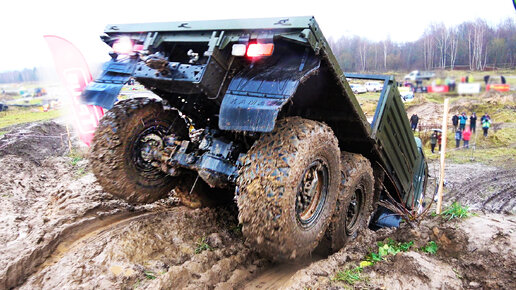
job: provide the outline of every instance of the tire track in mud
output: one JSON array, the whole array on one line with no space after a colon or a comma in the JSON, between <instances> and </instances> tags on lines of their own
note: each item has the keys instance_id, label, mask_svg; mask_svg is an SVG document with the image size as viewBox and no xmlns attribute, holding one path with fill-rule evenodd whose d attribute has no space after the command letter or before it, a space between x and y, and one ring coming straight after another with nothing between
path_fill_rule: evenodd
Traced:
<instances>
[{"instance_id":1,"label":"tire track in mud","mask_svg":"<svg viewBox=\"0 0 516 290\"><path fill-rule=\"evenodd\" d=\"M242 285L241 289L285 289L292 286L291 278L299 271L307 267L313 263L326 258L321 256L313 256L311 257L296 263L288 263L274 264L269 266L265 266L256 276Z\"/></svg>"},{"instance_id":2,"label":"tire track in mud","mask_svg":"<svg viewBox=\"0 0 516 290\"><path fill-rule=\"evenodd\" d=\"M150 213L143 211L137 212L126 212L103 218L92 220L92 222L74 229L74 232L69 236L60 241L50 256L40 265L35 273L37 275L41 270L58 262L65 254L74 249L77 245L91 237L96 236L103 232L111 231L131 221L138 219L147 217L159 213L153 212Z\"/></svg>"},{"instance_id":3,"label":"tire track in mud","mask_svg":"<svg viewBox=\"0 0 516 290\"><path fill-rule=\"evenodd\" d=\"M37 275L45 268L55 263L77 244L85 239L111 227L154 213L149 213L143 210L138 211L117 213L108 216L92 217L75 222L58 233L54 233L55 237L50 241L44 245L35 249L29 256L22 256L7 268L6 273L6 281L0 281L0 285L3 285L7 289L21 285L32 275Z\"/></svg>"}]
</instances>

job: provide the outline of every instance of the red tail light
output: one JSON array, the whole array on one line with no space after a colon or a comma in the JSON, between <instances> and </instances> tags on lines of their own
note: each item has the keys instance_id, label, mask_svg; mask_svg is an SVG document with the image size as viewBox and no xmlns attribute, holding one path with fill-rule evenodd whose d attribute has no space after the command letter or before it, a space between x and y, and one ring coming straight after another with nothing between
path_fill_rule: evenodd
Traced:
<instances>
[{"instance_id":1,"label":"red tail light","mask_svg":"<svg viewBox=\"0 0 516 290\"><path fill-rule=\"evenodd\" d=\"M248 46L246 55L249 57L269 56L272 55L274 48L274 44L272 43L263 43L265 44L259 43L253 43Z\"/></svg>"}]
</instances>

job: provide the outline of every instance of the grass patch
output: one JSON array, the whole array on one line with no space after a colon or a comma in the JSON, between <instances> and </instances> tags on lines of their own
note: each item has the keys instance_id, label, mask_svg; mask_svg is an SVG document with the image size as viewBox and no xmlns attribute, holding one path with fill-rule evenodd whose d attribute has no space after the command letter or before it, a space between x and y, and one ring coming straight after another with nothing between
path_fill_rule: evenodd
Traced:
<instances>
[{"instance_id":1,"label":"grass patch","mask_svg":"<svg viewBox=\"0 0 516 290\"><path fill-rule=\"evenodd\" d=\"M153 280L157 278L157 276L154 272L146 270L145 272L144 270L144 275L146 279Z\"/></svg>"},{"instance_id":2,"label":"grass patch","mask_svg":"<svg viewBox=\"0 0 516 290\"><path fill-rule=\"evenodd\" d=\"M82 153L76 150L72 149L72 150L68 155L71 159L70 161L71 165L76 166L80 161L84 159L84 157Z\"/></svg>"},{"instance_id":3,"label":"grass patch","mask_svg":"<svg viewBox=\"0 0 516 290\"><path fill-rule=\"evenodd\" d=\"M203 237L199 239L198 242L196 242L195 254L199 254L206 250L212 251L213 249L206 241L206 237Z\"/></svg>"},{"instance_id":4,"label":"grass patch","mask_svg":"<svg viewBox=\"0 0 516 290\"><path fill-rule=\"evenodd\" d=\"M369 253L366 257L366 261L370 262L373 264L377 262L381 261L387 256L392 255L396 255L397 253L404 252L408 251L414 243L413 241L407 242L398 242L389 238L384 242L378 242L377 247L378 245L378 251Z\"/></svg>"},{"instance_id":5,"label":"grass patch","mask_svg":"<svg viewBox=\"0 0 516 290\"><path fill-rule=\"evenodd\" d=\"M9 109L8 111L0 113L0 129L14 125L34 122L55 119L64 115L64 110L53 110L46 112L41 111L36 109L22 108L15 108L13 109Z\"/></svg>"},{"instance_id":6,"label":"grass patch","mask_svg":"<svg viewBox=\"0 0 516 290\"><path fill-rule=\"evenodd\" d=\"M469 148L455 148L455 133L450 130L448 132L446 158L448 162L463 164L463 163L476 162L487 164L491 164L501 162L505 164L514 163L516 156L516 126L509 126L502 129L495 130L491 128L487 137L483 136L481 128L477 128L476 136L472 136L470 141ZM430 148L429 140L428 136L421 136L427 133L420 133L420 135L425 143L424 149L425 157L429 160L439 160L440 154L432 154ZM434 152L438 153L438 147L437 145ZM463 146L462 140L460 145Z\"/></svg>"},{"instance_id":7,"label":"grass patch","mask_svg":"<svg viewBox=\"0 0 516 290\"><path fill-rule=\"evenodd\" d=\"M361 267L356 267L354 268L353 268L342 271L337 272L335 276L332 280L335 281L341 281L351 285L363 279L361 275L363 268Z\"/></svg>"},{"instance_id":8,"label":"grass patch","mask_svg":"<svg viewBox=\"0 0 516 290\"><path fill-rule=\"evenodd\" d=\"M458 202L454 202L445 210L441 213L441 215L448 218L448 220L451 220L457 218L463 219L461 218L466 218L472 215L473 214L469 212L469 207L467 206L463 206L459 203Z\"/></svg>"}]
</instances>

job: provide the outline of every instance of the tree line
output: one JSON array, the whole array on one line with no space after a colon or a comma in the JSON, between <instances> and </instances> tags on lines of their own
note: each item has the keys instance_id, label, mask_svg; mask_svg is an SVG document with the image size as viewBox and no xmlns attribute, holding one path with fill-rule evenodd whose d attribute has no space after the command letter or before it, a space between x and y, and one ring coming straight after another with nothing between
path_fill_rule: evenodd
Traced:
<instances>
[{"instance_id":1,"label":"tree line","mask_svg":"<svg viewBox=\"0 0 516 290\"><path fill-rule=\"evenodd\" d=\"M435 23L430 25L419 39L413 42L395 43L388 38L382 41L375 42L359 36L348 37L344 36L337 40L329 38L329 43L339 63L345 71L408 71L417 69L421 70L446 69L482 70L500 68L514 69L516 62L516 23L514 19L509 18L492 27L483 19L461 23L457 26L447 27L442 23Z\"/></svg>"},{"instance_id":2,"label":"tree line","mask_svg":"<svg viewBox=\"0 0 516 290\"><path fill-rule=\"evenodd\" d=\"M14 71L0 72L0 83L17 83L28 82L37 81L38 79L38 71L35 67L31 69L24 69L20 71Z\"/></svg>"},{"instance_id":3,"label":"tree line","mask_svg":"<svg viewBox=\"0 0 516 290\"><path fill-rule=\"evenodd\" d=\"M419 39L413 42L395 43L388 38L382 41L375 42L359 36L348 37L344 36L337 40L330 38L329 43L340 65L346 71L364 72L369 71L379 72L386 71L399 71L445 69L483 70L497 68L505 68L514 69L516 65L516 23L514 19L508 18L492 28L482 19L462 23L456 26L447 27L442 23L434 23L427 28ZM38 81L38 69L34 68L17 71L0 72L0 83L16 83L34 81Z\"/></svg>"}]
</instances>

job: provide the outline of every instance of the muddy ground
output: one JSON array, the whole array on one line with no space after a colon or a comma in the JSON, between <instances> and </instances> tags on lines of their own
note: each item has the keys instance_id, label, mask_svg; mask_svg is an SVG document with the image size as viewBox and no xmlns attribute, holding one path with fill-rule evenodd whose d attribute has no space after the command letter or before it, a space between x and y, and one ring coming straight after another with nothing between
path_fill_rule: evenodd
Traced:
<instances>
[{"instance_id":1,"label":"muddy ground","mask_svg":"<svg viewBox=\"0 0 516 290\"><path fill-rule=\"evenodd\" d=\"M0 209L0 244L0 288L45 289L139 288L144 289L218 289L243 288L276 289L280 288L305 289L348 288L353 286L335 279L337 273L357 266L367 254L377 248L376 243L389 237L398 241L414 241L411 251L397 254L364 269L354 287L363 288L413 289L430 288L491 288L516 289L516 211L514 182L515 170L482 165L485 170L479 171L480 164L448 164L445 200L447 204L457 200L474 208L477 215L464 220L447 221L441 217L427 217L416 230L405 225L398 229L366 230L344 248L332 255L314 256L309 260L288 264L274 265L261 258L244 244L234 204L213 208L191 209L180 205L172 190L169 197L149 205L133 207L103 191L88 167L88 161L68 152L65 126L54 121L14 128L0 140ZM440 247L435 255L415 250L430 241L435 241Z\"/></svg>"}]
</instances>

